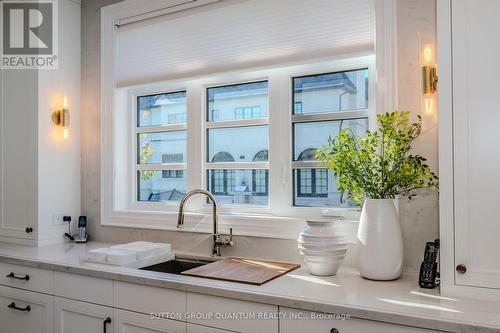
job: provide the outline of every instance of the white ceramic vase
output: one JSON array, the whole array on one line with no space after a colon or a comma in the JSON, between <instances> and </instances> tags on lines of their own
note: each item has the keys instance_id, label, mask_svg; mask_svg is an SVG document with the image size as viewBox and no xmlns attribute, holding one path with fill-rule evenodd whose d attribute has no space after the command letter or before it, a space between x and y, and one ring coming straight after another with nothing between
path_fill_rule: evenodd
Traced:
<instances>
[{"instance_id":1,"label":"white ceramic vase","mask_svg":"<svg viewBox=\"0 0 500 333\"><path fill-rule=\"evenodd\" d=\"M362 277L375 280L393 280L399 278L402 272L403 262L403 242L398 213L393 199L367 199L364 204L362 211L358 232L358 268Z\"/></svg>"},{"instance_id":2,"label":"white ceramic vase","mask_svg":"<svg viewBox=\"0 0 500 333\"><path fill-rule=\"evenodd\" d=\"M304 262L310 273L314 275L325 276L334 275L345 258L347 250L347 245L344 237L337 232L334 221L307 221L307 225L299 235L297 240L300 253L304 255Z\"/></svg>"}]
</instances>

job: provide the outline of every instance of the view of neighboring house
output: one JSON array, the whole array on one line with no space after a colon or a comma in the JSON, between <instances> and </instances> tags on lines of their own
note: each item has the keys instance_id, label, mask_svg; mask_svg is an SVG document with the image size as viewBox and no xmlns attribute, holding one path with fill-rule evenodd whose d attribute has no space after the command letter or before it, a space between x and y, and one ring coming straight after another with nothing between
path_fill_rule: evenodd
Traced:
<instances>
[{"instance_id":1,"label":"view of neighboring house","mask_svg":"<svg viewBox=\"0 0 500 333\"><path fill-rule=\"evenodd\" d=\"M314 113L340 112L368 108L367 70L352 71L294 78L293 89L293 102L289 107L270 111L268 99L268 82L264 81L209 88L206 95L206 119L208 123L217 122L267 118L270 112L288 112L295 115ZM269 200L269 169L257 167L248 169L231 167L239 162L254 163L267 162L269 154L268 124L257 123L251 126L239 126L208 128L206 135L207 189L215 195L220 203L267 205ZM138 164L160 164L173 166L167 170L140 171L138 183L138 199L142 201L178 201L187 190L187 173L182 166L187 161L186 150L186 129L164 132L144 133L138 134ZM360 136L367 130L368 118L294 123L291 129L294 137L294 147L290 147L295 161L314 161L316 150L327 143L329 136L335 137L342 128L349 128ZM298 206L333 206L350 205L338 190L333 175L323 167L293 169L294 204ZM138 97L138 127L184 124L187 119L185 91ZM209 169L209 165L225 164L224 168Z\"/></svg>"}]
</instances>

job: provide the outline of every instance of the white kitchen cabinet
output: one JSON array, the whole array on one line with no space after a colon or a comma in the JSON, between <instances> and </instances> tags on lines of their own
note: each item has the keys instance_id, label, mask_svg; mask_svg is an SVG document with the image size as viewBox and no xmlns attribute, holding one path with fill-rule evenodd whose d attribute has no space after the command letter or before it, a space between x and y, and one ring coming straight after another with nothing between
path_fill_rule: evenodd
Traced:
<instances>
[{"instance_id":1,"label":"white kitchen cabinet","mask_svg":"<svg viewBox=\"0 0 500 333\"><path fill-rule=\"evenodd\" d=\"M280 333L360 333L364 332L375 333L431 333L437 331L433 331L417 328L359 319L335 319L334 315L324 314L288 308L280 308Z\"/></svg>"},{"instance_id":2,"label":"white kitchen cabinet","mask_svg":"<svg viewBox=\"0 0 500 333\"><path fill-rule=\"evenodd\" d=\"M114 281L114 306L117 308L124 309L146 314L157 313L170 313L183 318L186 310L186 292L182 291L156 287L142 285L118 281Z\"/></svg>"},{"instance_id":3,"label":"white kitchen cabinet","mask_svg":"<svg viewBox=\"0 0 500 333\"><path fill-rule=\"evenodd\" d=\"M10 287L0 286L0 332L5 333L52 333L54 327L53 296L32 292Z\"/></svg>"},{"instance_id":4,"label":"white kitchen cabinet","mask_svg":"<svg viewBox=\"0 0 500 333\"><path fill-rule=\"evenodd\" d=\"M93 303L113 307L113 282L112 280L86 276L66 273L58 272L54 272L55 295L62 297Z\"/></svg>"},{"instance_id":5,"label":"white kitchen cabinet","mask_svg":"<svg viewBox=\"0 0 500 333\"><path fill-rule=\"evenodd\" d=\"M113 308L99 305L55 297L54 305L55 317L55 333L112 333L114 324L113 315Z\"/></svg>"},{"instance_id":6,"label":"white kitchen cabinet","mask_svg":"<svg viewBox=\"0 0 500 333\"><path fill-rule=\"evenodd\" d=\"M150 315L140 314L133 312L123 310L115 309L114 313L115 325L114 333L186 333L186 324L187 323L168 319L156 318Z\"/></svg>"},{"instance_id":7,"label":"white kitchen cabinet","mask_svg":"<svg viewBox=\"0 0 500 333\"><path fill-rule=\"evenodd\" d=\"M37 119L36 115L38 102L36 94L38 81L38 76L36 71L10 70L0 70L0 81L3 81L3 86L0 82L0 111L2 115L0 122L0 166L1 170L0 177L0 192L2 205L0 205L0 237L19 240L23 239L32 240L37 238L38 231L36 219L37 195L36 187L37 179L36 159L37 155L37 147L35 143L37 138Z\"/></svg>"},{"instance_id":8,"label":"white kitchen cabinet","mask_svg":"<svg viewBox=\"0 0 500 333\"><path fill-rule=\"evenodd\" d=\"M53 294L54 290L54 272L47 270L31 267L0 262L0 285L12 287L49 294Z\"/></svg>"},{"instance_id":9,"label":"white kitchen cabinet","mask_svg":"<svg viewBox=\"0 0 500 333\"><path fill-rule=\"evenodd\" d=\"M500 21L497 16L500 11L500 1L496 0L447 0L438 2L438 46L439 56L440 170L440 223L442 292L477 297L500 297L500 262L498 258L500 247L498 240L500 233L498 198L500 187L500 151L498 147L500 116L497 97L500 90L500 67L498 63Z\"/></svg>"},{"instance_id":10,"label":"white kitchen cabinet","mask_svg":"<svg viewBox=\"0 0 500 333\"><path fill-rule=\"evenodd\" d=\"M264 332L268 333L278 332L278 307L272 305L227 298L187 292L187 314L203 314L199 316L188 317L186 322L190 323L233 331L245 333Z\"/></svg>"}]
</instances>

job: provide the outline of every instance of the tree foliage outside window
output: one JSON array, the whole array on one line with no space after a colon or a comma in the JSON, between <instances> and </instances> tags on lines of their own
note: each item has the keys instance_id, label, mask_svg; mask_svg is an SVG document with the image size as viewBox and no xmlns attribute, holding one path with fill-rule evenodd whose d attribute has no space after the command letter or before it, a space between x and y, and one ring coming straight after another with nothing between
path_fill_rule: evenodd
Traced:
<instances>
[{"instance_id":1,"label":"tree foliage outside window","mask_svg":"<svg viewBox=\"0 0 500 333\"><path fill-rule=\"evenodd\" d=\"M153 155L153 148L151 143L147 142L141 146L139 153L139 159L140 164L147 164L151 159ZM155 171L149 170L142 170L144 171L140 171L140 180L146 181L151 179L154 175Z\"/></svg>"}]
</instances>

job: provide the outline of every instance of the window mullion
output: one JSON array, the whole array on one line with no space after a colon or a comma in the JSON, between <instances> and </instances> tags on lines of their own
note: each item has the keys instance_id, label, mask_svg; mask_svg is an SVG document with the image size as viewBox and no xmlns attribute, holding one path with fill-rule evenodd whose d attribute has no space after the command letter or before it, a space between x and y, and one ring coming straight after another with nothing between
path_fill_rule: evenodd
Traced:
<instances>
[{"instance_id":1,"label":"window mullion","mask_svg":"<svg viewBox=\"0 0 500 333\"><path fill-rule=\"evenodd\" d=\"M206 162L206 169L268 169L269 167L269 163L267 162Z\"/></svg>"},{"instance_id":2,"label":"window mullion","mask_svg":"<svg viewBox=\"0 0 500 333\"><path fill-rule=\"evenodd\" d=\"M144 171L165 170L186 170L187 168L187 163L165 163L157 164L159 163L156 163L152 164L136 164L136 170L140 171Z\"/></svg>"},{"instance_id":3,"label":"window mullion","mask_svg":"<svg viewBox=\"0 0 500 333\"><path fill-rule=\"evenodd\" d=\"M187 87L187 190L196 189L204 189L204 166L203 159L204 153L203 149L204 145L204 137L202 128L205 118L205 113L199 111L204 109L202 94L204 90L200 84L194 84ZM192 206L196 206L201 207L205 201L200 197L193 197L190 201Z\"/></svg>"},{"instance_id":4,"label":"window mullion","mask_svg":"<svg viewBox=\"0 0 500 333\"><path fill-rule=\"evenodd\" d=\"M343 111L339 111L328 113L306 114L302 114L292 115L292 122L294 123L305 122L322 121L343 120L350 119L365 118L369 116L369 109L360 109L362 110Z\"/></svg>"},{"instance_id":5,"label":"window mullion","mask_svg":"<svg viewBox=\"0 0 500 333\"><path fill-rule=\"evenodd\" d=\"M248 126L267 125L268 123L268 119L266 118L252 118L250 119L233 120L221 121L214 121L206 122L205 128L226 128L241 127Z\"/></svg>"},{"instance_id":6,"label":"window mullion","mask_svg":"<svg viewBox=\"0 0 500 333\"><path fill-rule=\"evenodd\" d=\"M276 72L269 76L269 181L269 198L271 211L276 214L285 214L291 207L292 191L290 161L291 157L291 134L289 130L290 122L291 103L290 84L290 76L286 73Z\"/></svg>"},{"instance_id":7,"label":"window mullion","mask_svg":"<svg viewBox=\"0 0 500 333\"><path fill-rule=\"evenodd\" d=\"M319 168L323 168L325 167L322 162L318 161L292 161L292 168L295 169L300 169Z\"/></svg>"},{"instance_id":8,"label":"window mullion","mask_svg":"<svg viewBox=\"0 0 500 333\"><path fill-rule=\"evenodd\" d=\"M182 124L172 124L166 125L152 126L140 127L136 127L136 134L145 133L167 132L185 130L186 128L186 124L184 123L180 123Z\"/></svg>"}]
</instances>

